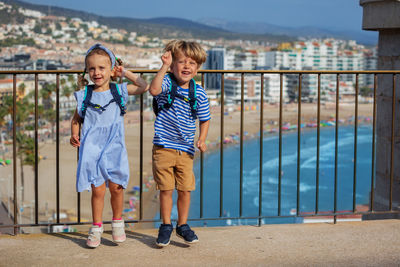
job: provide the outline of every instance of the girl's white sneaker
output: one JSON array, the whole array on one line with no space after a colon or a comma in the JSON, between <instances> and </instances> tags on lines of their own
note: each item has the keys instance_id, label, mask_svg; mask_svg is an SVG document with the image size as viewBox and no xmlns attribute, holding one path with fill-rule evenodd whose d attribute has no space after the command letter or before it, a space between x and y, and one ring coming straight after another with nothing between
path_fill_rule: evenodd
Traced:
<instances>
[{"instance_id":1,"label":"girl's white sneaker","mask_svg":"<svg viewBox=\"0 0 400 267\"><path fill-rule=\"evenodd\" d=\"M112 220L111 227L112 225L112 237L115 243L121 243L125 241L126 239L125 229L125 224L123 219L119 220Z\"/></svg>"},{"instance_id":2,"label":"girl's white sneaker","mask_svg":"<svg viewBox=\"0 0 400 267\"><path fill-rule=\"evenodd\" d=\"M93 248L95 248L99 246L101 242L101 235L103 232L103 227L99 227L98 225L94 225L90 228L88 238L86 243L88 247Z\"/></svg>"}]
</instances>

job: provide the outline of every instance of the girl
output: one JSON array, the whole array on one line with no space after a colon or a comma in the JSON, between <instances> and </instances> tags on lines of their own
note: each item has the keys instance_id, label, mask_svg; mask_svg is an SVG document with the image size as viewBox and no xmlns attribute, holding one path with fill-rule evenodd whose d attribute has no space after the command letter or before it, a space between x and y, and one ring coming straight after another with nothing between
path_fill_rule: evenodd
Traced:
<instances>
[{"instance_id":1,"label":"girl","mask_svg":"<svg viewBox=\"0 0 400 267\"><path fill-rule=\"evenodd\" d=\"M127 188L129 177L129 170L127 154L125 144L123 115L125 111L124 103L126 102L128 95L141 94L148 90L147 83L140 77L124 69L121 63L110 50L100 44L96 44L87 51L85 59L85 70L78 81L79 85L86 85L85 90L75 92L75 97L77 101L77 106L71 122L71 133L70 144L74 147L80 147L77 171L77 191L92 190L91 200L93 224L90 229L87 244L90 248L94 248L100 245L103 230L102 217L106 187L110 189L113 216L112 221L112 235L114 242L124 242L126 238L122 217L123 203L123 189ZM119 84L110 83L110 80L118 77L125 77L134 84L125 83ZM87 70L90 79L94 84L89 86L84 77ZM80 137L78 131L83 123ZM116 63L120 63L117 67Z\"/></svg>"}]
</instances>

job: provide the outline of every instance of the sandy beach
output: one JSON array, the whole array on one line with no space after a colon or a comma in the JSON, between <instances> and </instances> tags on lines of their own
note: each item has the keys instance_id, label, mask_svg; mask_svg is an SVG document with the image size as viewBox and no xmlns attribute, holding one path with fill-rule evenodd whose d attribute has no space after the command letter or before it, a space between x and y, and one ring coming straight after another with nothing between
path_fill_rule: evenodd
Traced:
<instances>
[{"instance_id":1,"label":"sandy beach","mask_svg":"<svg viewBox=\"0 0 400 267\"><path fill-rule=\"evenodd\" d=\"M56 206L56 144L50 140L39 143L39 154L41 158L39 165L39 222L54 222ZM130 182L125 194L124 219L139 220L138 213L139 207L138 194L132 193L133 188L139 186L140 156L139 148L140 136L139 111L128 112L125 118L126 143L130 165ZM77 194L75 190L77 155L77 150L69 145L69 135L60 137L60 199L61 221L77 221ZM151 110L146 110L144 114L143 137L143 219L153 219L158 210L158 193L155 189L155 185L152 179L151 164L151 158L154 116ZM23 223L34 223L33 211L34 203L34 175L32 166L24 166L25 185L24 194L24 199L22 203L19 162L17 165L19 193L18 200L22 211L19 220ZM250 105L245 108L243 125L246 138L256 137L260 130L260 106ZM224 137L238 136L240 129L240 106L230 106L225 108L224 117ZM209 151L219 149L219 142L221 138L220 117L221 111L220 107L212 107L212 118L208 136ZM13 194L12 173L12 165L0 167L0 198L6 204ZM263 126L265 132L278 128L279 112L279 105L265 104ZM298 116L298 104L285 104L282 109L283 113L282 120L283 124L297 124ZM301 107L302 111L301 124L316 122L317 114L317 105L313 103L302 103ZM82 192L81 197L81 221L91 221L90 192ZM353 103L342 103L339 107L339 119L345 123L351 123L351 119L355 113L355 107ZM335 103L326 103L321 106L321 121L335 119ZM373 109L372 104L359 104L358 111L359 118L363 121L366 117L371 121ZM107 194L103 218L106 222L111 219L112 214L109 202L109 194ZM69 122L65 121L61 123L61 132L69 133ZM132 224L133 228L153 227L152 224ZM12 158L10 151L5 157Z\"/></svg>"}]
</instances>

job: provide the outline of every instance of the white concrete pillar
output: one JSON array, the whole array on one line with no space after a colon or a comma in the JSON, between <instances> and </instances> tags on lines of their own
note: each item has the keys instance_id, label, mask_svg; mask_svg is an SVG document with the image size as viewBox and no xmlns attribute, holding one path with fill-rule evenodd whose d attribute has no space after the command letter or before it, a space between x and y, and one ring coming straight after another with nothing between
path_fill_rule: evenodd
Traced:
<instances>
[{"instance_id":1,"label":"white concrete pillar","mask_svg":"<svg viewBox=\"0 0 400 267\"><path fill-rule=\"evenodd\" d=\"M400 203L400 75L396 75L396 81L395 85L396 89L395 96L393 96L393 79L392 75L378 75L377 96L377 129L376 152L376 180L374 200L374 210L388 210L389 206L391 177L390 174L392 136L392 105L393 97L395 97L395 121L393 171L393 186L392 190L393 200L392 210L398 210ZM363 22L362 26L364 30L370 30L379 31L378 52L378 70L400 70L400 0L360 0L360 4L363 8ZM380 218L391 218L399 216L376 216Z\"/></svg>"}]
</instances>

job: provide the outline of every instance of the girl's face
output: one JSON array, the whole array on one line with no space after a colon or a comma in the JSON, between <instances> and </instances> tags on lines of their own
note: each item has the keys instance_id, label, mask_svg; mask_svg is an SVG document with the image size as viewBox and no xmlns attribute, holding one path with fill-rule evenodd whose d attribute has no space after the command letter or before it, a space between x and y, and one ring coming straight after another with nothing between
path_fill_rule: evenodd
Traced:
<instances>
[{"instance_id":1,"label":"girl's face","mask_svg":"<svg viewBox=\"0 0 400 267\"><path fill-rule=\"evenodd\" d=\"M100 88L107 89L109 88L109 84L111 77L112 73L111 66L111 61L109 57L104 55L97 54L93 54L86 58L86 65L90 79L94 84L96 89Z\"/></svg>"},{"instance_id":2,"label":"girl's face","mask_svg":"<svg viewBox=\"0 0 400 267\"><path fill-rule=\"evenodd\" d=\"M186 56L182 53L179 53L177 57L174 60L171 66L171 70L178 82L178 85L183 88L189 88L189 84L191 79L197 74L198 69L198 65L196 61L191 58Z\"/></svg>"}]
</instances>

